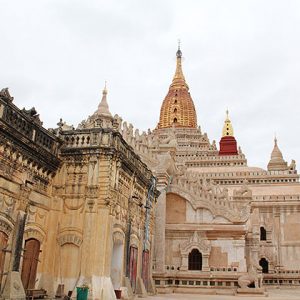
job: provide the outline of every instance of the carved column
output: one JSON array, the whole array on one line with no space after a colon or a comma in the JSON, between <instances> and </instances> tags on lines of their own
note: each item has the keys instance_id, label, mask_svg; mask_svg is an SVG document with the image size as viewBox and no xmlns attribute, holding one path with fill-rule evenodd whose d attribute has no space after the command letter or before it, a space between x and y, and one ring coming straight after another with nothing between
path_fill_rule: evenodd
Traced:
<instances>
[{"instance_id":1,"label":"carved column","mask_svg":"<svg viewBox=\"0 0 300 300\"><path fill-rule=\"evenodd\" d=\"M24 232L25 225L29 203L29 196L31 189L25 185L21 185L20 188L19 204L17 216L15 226L13 233L12 244L12 257L11 261L10 270L7 276L4 287L2 298L7 299L25 299L26 296L21 279L20 272L20 261L22 252L22 248Z\"/></svg>"}]
</instances>

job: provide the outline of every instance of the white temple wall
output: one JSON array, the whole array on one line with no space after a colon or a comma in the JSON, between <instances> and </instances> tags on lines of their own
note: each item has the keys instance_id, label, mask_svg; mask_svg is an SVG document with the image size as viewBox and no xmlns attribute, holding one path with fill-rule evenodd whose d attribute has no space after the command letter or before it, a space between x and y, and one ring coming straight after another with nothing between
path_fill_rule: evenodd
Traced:
<instances>
[{"instance_id":1,"label":"white temple wall","mask_svg":"<svg viewBox=\"0 0 300 300\"><path fill-rule=\"evenodd\" d=\"M294 208L290 208L290 210L280 213L280 236L273 236L280 241L280 248L279 250L281 254L280 258L280 264L287 270L300 270L300 213L295 211L296 209L296 205Z\"/></svg>"},{"instance_id":2,"label":"white temple wall","mask_svg":"<svg viewBox=\"0 0 300 300\"><path fill-rule=\"evenodd\" d=\"M282 246L281 249L281 256L282 264L285 270L300 270L300 245L296 246L291 246Z\"/></svg>"},{"instance_id":3,"label":"white temple wall","mask_svg":"<svg viewBox=\"0 0 300 300\"><path fill-rule=\"evenodd\" d=\"M180 245L180 242L181 244L183 240L181 239L166 239L165 247L166 259L166 266L174 266L174 267L176 270L178 266L179 268L181 264Z\"/></svg>"},{"instance_id":4,"label":"white temple wall","mask_svg":"<svg viewBox=\"0 0 300 300\"><path fill-rule=\"evenodd\" d=\"M221 239L211 241L211 245L210 266L213 267L236 267L240 271L246 271L245 252L245 241L243 240ZM227 261L227 266L224 265L226 259Z\"/></svg>"}]
</instances>

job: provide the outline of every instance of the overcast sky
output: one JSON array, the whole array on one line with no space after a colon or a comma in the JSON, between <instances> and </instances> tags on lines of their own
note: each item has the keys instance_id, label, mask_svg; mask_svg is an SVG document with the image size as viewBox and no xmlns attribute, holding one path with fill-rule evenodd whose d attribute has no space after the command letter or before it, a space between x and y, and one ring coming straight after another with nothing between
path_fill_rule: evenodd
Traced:
<instances>
[{"instance_id":1,"label":"overcast sky","mask_svg":"<svg viewBox=\"0 0 300 300\"><path fill-rule=\"evenodd\" d=\"M183 69L198 114L198 123L211 139L220 140L226 108L229 109L237 140L248 160L248 165L266 167L269 160L275 132L285 159L289 162L293 158L300 164L300 12L300 1L252 1L212 1L137 0L101 1L52 0L22 1L2 0L0 14L0 88L8 87L15 98L14 103L21 108L35 106L46 128L55 127L60 118L75 126L95 111L100 100L105 80L108 86L108 100L112 114L117 113L140 130L154 129L158 121L161 103L166 95L175 70L175 55L179 37L184 58Z\"/></svg>"}]
</instances>

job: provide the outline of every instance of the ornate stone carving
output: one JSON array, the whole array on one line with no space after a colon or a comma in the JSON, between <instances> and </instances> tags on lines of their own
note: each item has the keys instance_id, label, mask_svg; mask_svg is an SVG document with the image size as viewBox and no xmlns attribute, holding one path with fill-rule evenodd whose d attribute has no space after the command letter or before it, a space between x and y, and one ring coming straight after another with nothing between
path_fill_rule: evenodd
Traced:
<instances>
[{"instance_id":1,"label":"ornate stone carving","mask_svg":"<svg viewBox=\"0 0 300 300\"><path fill-rule=\"evenodd\" d=\"M238 283L241 289L248 289L250 284L254 283L255 289L257 289L262 288L263 280L263 276L261 272L262 269L257 262L254 262L250 257L250 263L248 267L248 271L247 274L243 275L238 278Z\"/></svg>"},{"instance_id":2,"label":"ornate stone carving","mask_svg":"<svg viewBox=\"0 0 300 300\"><path fill-rule=\"evenodd\" d=\"M72 199L68 199L65 197L63 197L63 207L64 213L66 213L66 209L71 210L79 210L81 214L84 210L84 205L85 201L83 200L79 200L76 204L72 204L68 202L72 202Z\"/></svg>"},{"instance_id":3,"label":"ornate stone carving","mask_svg":"<svg viewBox=\"0 0 300 300\"><path fill-rule=\"evenodd\" d=\"M247 179L246 181L245 179L241 188L237 190L234 190L233 195L236 198L252 198L252 192L247 185L248 183Z\"/></svg>"},{"instance_id":4,"label":"ornate stone carving","mask_svg":"<svg viewBox=\"0 0 300 300\"><path fill-rule=\"evenodd\" d=\"M295 171L296 169L296 162L293 158L289 166L289 168L290 170Z\"/></svg>"},{"instance_id":5,"label":"ornate stone carving","mask_svg":"<svg viewBox=\"0 0 300 300\"><path fill-rule=\"evenodd\" d=\"M163 148L164 147L175 147L176 149L177 145L177 141L175 131L175 127L173 126L169 131L169 136L162 141L159 146Z\"/></svg>"},{"instance_id":6,"label":"ornate stone carving","mask_svg":"<svg viewBox=\"0 0 300 300\"><path fill-rule=\"evenodd\" d=\"M79 247L81 247L80 246L82 242L82 237L77 233L62 233L58 238L58 242L60 246L62 246L67 243L71 243Z\"/></svg>"},{"instance_id":7,"label":"ornate stone carving","mask_svg":"<svg viewBox=\"0 0 300 300\"><path fill-rule=\"evenodd\" d=\"M31 193L32 189L25 184L22 184L20 187L19 201L19 205L18 209L22 211L27 211L29 206L29 194Z\"/></svg>"},{"instance_id":8,"label":"ornate stone carving","mask_svg":"<svg viewBox=\"0 0 300 300\"><path fill-rule=\"evenodd\" d=\"M124 244L125 238L125 234L122 229L118 228L114 228L113 235L113 242L117 244Z\"/></svg>"},{"instance_id":9,"label":"ornate stone carving","mask_svg":"<svg viewBox=\"0 0 300 300\"><path fill-rule=\"evenodd\" d=\"M188 178L175 177L171 184L168 188L168 192L171 192L179 195L187 200L195 210L201 208L205 208L209 210L214 217L219 216L223 217L227 219L231 222L246 222L250 215L250 206L246 203L242 205L236 204L229 201L228 196L228 190L225 188L221 190L220 187L209 182L205 182L202 185L197 179L192 177Z\"/></svg>"},{"instance_id":10,"label":"ornate stone carving","mask_svg":"<svg viewBox=\"0 0 300 300\"><path fill-rule=\"evenodd\" d=\"M93 211L94 206L96 202L96 200L98 196L99 190L99 186L95 185L90 185L86 186L85 192L86 194L87 204L88 206L90 211Z\"/></svg>"},{"instance_id":11,"label":"ornate stone carving","mask_svg":"<svg viewBox=\"0 0 300 300\"><path fill-rule=\"evenodd\" d=\"M130 246L134 246L138 248L139 246L139 239L137 235L133 233L130 235Z\"/></svg>"},{"instance_id":12,"label":"ornate stone carving","mask_svg":"<svg viewBox=\"0 0 300 300\"><path fill-rule=\"evenodd\" d=\"M35 107L30 108L32 109L27 110L24 108L23 107L22 112L31 118L33 122L35 122L40 125L43 125L43 122L40 120L39 115L36 110Z\"/></svg>"},{"instance_id":13,"label":"ornate stone carving","mask_svg":"<svg viewBox=\"0 0 300 300\"><path fill-rule=\"evenodd\" d=\"M4 232L8 236L10 236L11 232L12 232L14 225L11 221L4 217L5 216L0 215L0 231Z\"/></svg>"},{"instance_id":14,"label":"ornate stone carving","mask_svg":"<svg viewBox=\"0 0 300 300\"><path fill-rule=\"evenodd\" d=\"M117 205L115 208L115 219L124 224L128 223L127 222L127 211L124 207L123 209L120 205Z\"/></svg>"},{"instance_id":15,"label":"ornate stone carving","mask_svg":"<svg viewBox=\"0 0 300 300\"><path fill-rule=\"evenodd\" d=\"M11 217L13 216L13 213L15 206L16 201L15 198L12 197L7 195L3 195L0 198L1 211L4 212L5 215Z\"/></svg>"},{"instance_id":16,"label":"ornate stone carving","mask_svg":"<svg viewBox=\"0 0 300 300\"><path fill-rule=\"evenodd\" d=\"M46 235L44 231L41 231L43 230L39 228L35 228L30 226L31 227L26 228L24 234L24 239L26 240L32 238L36 239L42 244L44 240Z\"/></svg>"},{"instance_id":17,"label":"ornate stone carving","mask_svg":"<svg viewBox=\"0 0 300 300\"><path fill-rule=\"evenodd\" d=\"M206 236L203 232L199 232L199 233L195 231L188 241L183 242L180 246L180 250L182 255L187 254L193 249L195 248L199 250L201 253L205 255L205 254L209 255L211 247L209 242L206 237Z\"/></svg>"},{"instance_id":18,"label":"ornate stone carving","mask_svg":"<svg viewBox=\"0 0 300 300\"><path fill-rule=\"evenodd\" d=\"M1 89L0 93L0 97L8 101L12 102L14 98L14 97L11 96L9 92L9 89L8 88L5 88Z\"/></svg>"}]
</instances>

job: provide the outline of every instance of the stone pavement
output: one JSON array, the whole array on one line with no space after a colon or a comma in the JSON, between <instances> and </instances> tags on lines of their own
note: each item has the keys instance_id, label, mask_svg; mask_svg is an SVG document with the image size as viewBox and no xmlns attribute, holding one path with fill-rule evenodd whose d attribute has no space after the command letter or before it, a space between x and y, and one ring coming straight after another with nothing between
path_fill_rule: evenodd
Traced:
<instances>
[{"instance_id":1,"label":"stone pavement","mask_svg":"<svg viewBox=\"0 0 300 300\"><path fill-rule=\"evenodd\" d=\"M267 289L268 297L264 297L260 296L260 297L237 296L217 295L185 294L175 294L159 295L155 296L147 297L147 300L242 300L260 300L264 299L273 300L273 299L280 300L296 300L296 299L300 300L300 289L294 289Z\"/></svg>"}]
</instances>

